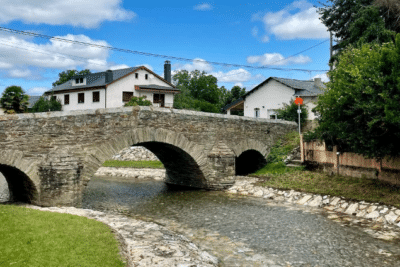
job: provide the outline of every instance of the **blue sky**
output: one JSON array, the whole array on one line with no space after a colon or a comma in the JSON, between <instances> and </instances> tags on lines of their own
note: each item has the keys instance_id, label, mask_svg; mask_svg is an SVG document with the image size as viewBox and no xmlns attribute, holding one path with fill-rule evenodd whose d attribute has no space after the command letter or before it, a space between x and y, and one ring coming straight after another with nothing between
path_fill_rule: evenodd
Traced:
<instances>
[{"instance_id":1,"label":"blue sky","mask_svg":"<svg viewBox=\"0 0 400 267\"><path fill-rule=\"evenodd\" d=\"M273 76L307 80L316 77L321 77L326 81L326 71L297 71L292 69L321 70L328 70L329 50L329 34L319 20L314 5L320 6L319 1L310 0L290 1L268 1L264 3L253 3L238 1L203 2L199 1L152 1L92 0L0 0L0 27L32 32L69 39L144 52L193 59L197 59L190 62L171 60L173 71L184 69L190 70L199 69L218 77L219 85L231 89L235 84L251 89L268 77ZM8 33L0 30L0 94L9 85L20 85L29 95L39 95L51 88L51 84L58 79L58 73L64 70L89 68L94 72L120 68L144 65L163 77L163 64L166 59L125 53ZM267 66L286 70L258 69L213 65L206 61L239 64L253 66ZM324 41L324 43L296 56L291 56Z\"/></svg>"}]
</instances>

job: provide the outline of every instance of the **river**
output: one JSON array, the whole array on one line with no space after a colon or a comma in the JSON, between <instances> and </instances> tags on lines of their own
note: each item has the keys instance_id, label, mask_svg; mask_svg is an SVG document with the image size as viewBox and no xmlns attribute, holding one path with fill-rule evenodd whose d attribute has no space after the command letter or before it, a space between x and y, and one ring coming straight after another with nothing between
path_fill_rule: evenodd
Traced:
<instances>
[{"instance_id":1,"label":"river","mask_svg":"<svg viewBox=\"0 0 400 267\"><path fill-rule=\"evenodd\" d=\"M120 213L144 220L154 221L186 236L201 247L219 258L222 266L400 266L400 247L398 242L377 240L356 227L347 227L328 219L324 211L297 205L284 204L256 198L209 191L171 188L161 181L134 181L120 180L113 177L93 177L84 193L82 207L113 213Z\"/></svg>"}]
</instances>

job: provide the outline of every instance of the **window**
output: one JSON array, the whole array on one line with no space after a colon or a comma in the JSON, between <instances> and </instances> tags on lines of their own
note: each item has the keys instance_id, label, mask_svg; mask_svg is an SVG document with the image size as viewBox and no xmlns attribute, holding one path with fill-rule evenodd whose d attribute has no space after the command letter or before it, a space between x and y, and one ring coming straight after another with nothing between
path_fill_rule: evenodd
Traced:
<instances>
[{"instance_id":1,"label":"window","mask_svg":"<svg viewBox=\"0 0 400 267\"><path fill-rule=\"evenodd\" d=\"M255 118L259 118L260 116L260 109L259 108L255 108L254 111Z\"/></svg>"},{"instance_id":2,"label":"window","mask_svg":"<svg viewBox=\"0 0 400 267\"><path fill-rule=\"evenodd\" d=\"M148 77L148 74L145 74L145 78L147 81Z\"/></svg>"},{"instance_id":3,"label":"window","mask_svg":"<svg viewBox=\"0 0 400 267\"><path fill-rule=\"evenodd\" d=\"M96 92L93 92L93 102L100 102L100 94L97 90Z\"/></svg>"},{"instance_id":4,"label":"window","mask_svg":"<svg viewBox=\"0 0 400 267\"><path fill-rule=\"evenodd\" d=\"M138 79L138 75L139 77L138 73L135 73L135 78Z\"/></svg>"},{"instance_id":5,"label":"window","mask_svg":"<svg viewBox=\"0 0 400 267\"><path fill-rule=\"evenodd\" d=\"M76 84L80 84L83 83L83 78L76 78L75 81Z\"/></svg>"},{"instance_id":6,"label":"window","mask_svg":"<svg viewBox=\"0 0 400 267\"><path fill-rule=\"evenodd\" d=\"M78 103L84 103L84 93L78 93Z\"/></svg>"},{"instance_id":7,"label":"window","mask_svg":"<svg viewBox=\"0 0 400 267\"><path fill-rule=\"evenodd\" d=\"M122 101L125 102L129 102L130 100L133 96L133 92L123 92Z\"/></svg>"},{"instance_id":8,"label":"window","mask_svg":"<svg viewBox=\"0 0 400 267\"><path fill-rule=\"evenodd\" d=\"M67 95L64 95L64 105L68 105L69 103L69 94L65 94Z\"/></svg>"},{"instance_id":9,"label":"window","mask_svg":"<svg viewBox=\"0 0 400 267\"><path fill-rule=\"evenodd\" d=\"M165 95L163 94L153 94L153 103L155 104L159 104L160 107L164 107L165 103Z\"/></svg>"}]
</instances>

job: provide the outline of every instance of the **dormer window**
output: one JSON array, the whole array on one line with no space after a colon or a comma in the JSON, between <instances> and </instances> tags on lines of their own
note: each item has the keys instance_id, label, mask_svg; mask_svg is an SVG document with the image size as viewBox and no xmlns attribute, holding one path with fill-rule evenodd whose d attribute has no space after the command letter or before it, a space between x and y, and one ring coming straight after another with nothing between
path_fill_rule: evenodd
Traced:
<instances>
[{"instance_id":1,"label":"dormer window","mask_svg":"<svg viewBox=\"0 0 400 267\"><path fill-rule=\"evenodd\" d=\"M76 84L83 84L83 78L76 78L75 81Z\"/></svg>"}]
</instances>

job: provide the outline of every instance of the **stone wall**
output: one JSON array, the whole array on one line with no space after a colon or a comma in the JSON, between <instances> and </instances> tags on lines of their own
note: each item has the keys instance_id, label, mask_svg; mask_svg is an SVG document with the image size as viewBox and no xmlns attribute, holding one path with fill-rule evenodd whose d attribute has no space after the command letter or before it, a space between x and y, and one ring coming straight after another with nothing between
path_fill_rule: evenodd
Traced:
<instances>
[{"instance_id":1,"label":"stone wall","mask_svg":"<svg viewBox=\"0 0 400 267\"><path fill-rule=\"evenodd\" d=\"M166 176L166 170L164 169L159 169L141 168L135 169L137 168L125 168L105 167L100 167L95 174L97 176L113 176L124 177L132 179L148 179L161 180L165 180Z\"/></svg>"},{"instance_id":2,"label":"stone wall","mask_svg":"<svg viewBox=\"0 0 400 267\"><path fill-rule=\"evenodd\" d=\"M123 108L25 114L0 115L0 149L2 153L0 160L0 172L9 179L12 190L26 190L19 194L12 194L21 198L28 193L29 197L22 200L42 205L74 205L80 202L82 190L101 164L123 149L135 145L143 146L153 152L164 164L169 183L211 189L222 189L232 185L235 172L235 159L245 151L254 150L264 157L268 155L270 146L274 144L279 136L296 129L296 123L277 120L259 119L191 111L136 106ZM22 184L23 188L18 187Z\"/></svg>"},{"instance_id":3,"label":"stone wall","mask_svg":"<svg viewBox=\"0 0 400 267\"><path fill-rule=\"evenodd\" d=\"M10 196L9 194L9 190L7 182L5 179L5 178L0 172L0 202L4 202L9 201Z\"/></svg>"},{"instance_id":4,"label":"stone wall","mask_svg":"<svg viewBox=\"0 0 400 267\"><path fill-rule=\"evenodd\" d=\"M143 147L139 146L132 146L134 147L129 147L124 149L118 153L119 154L113 156L112 159L116 160L125 161L157 161L159 160L154 153Z\"/></svg>"}]
</instances>

